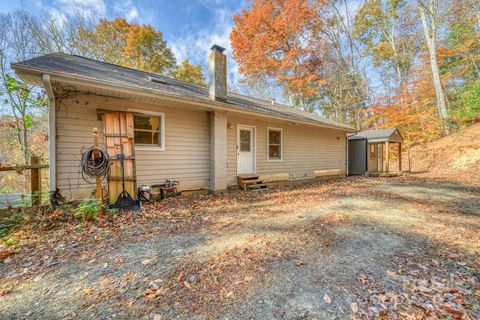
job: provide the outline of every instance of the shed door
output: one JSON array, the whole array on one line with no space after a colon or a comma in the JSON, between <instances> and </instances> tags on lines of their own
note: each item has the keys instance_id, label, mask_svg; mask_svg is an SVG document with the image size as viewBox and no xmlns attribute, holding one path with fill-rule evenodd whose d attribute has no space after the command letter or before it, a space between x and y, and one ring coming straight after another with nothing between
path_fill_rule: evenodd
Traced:
<instances>
[{"instance_id":1,"label":"shed door","mask_svg":"<svg viewBox=\"0 0 480 320\"><path fill-rule=\"evenodd\" d=\"M367 171L367 144L366 140L349 140L348 153L349 174L354 175L364 175Z\"/></svg>"},{"instance_id":2,"label":"shed door","mask_svg":"<svg viewBox=\"0 0 480 320\"><path fill-rule=\"evenodd\" d=\"M105 112L104 117L104 133L107 150L111 161L110 174L108 185L109 197L110 203L114 203L122 191L122 175L120 161L116 159L119 153L125 154L124 168L125 182L125 189L134 199L136 196L135 166L134 145L134 122L133 113L127 112Z\"/></svg>"},{"instance_id":3,"label":"shed door","mask_svg":"<svg viewBox=\"0 0 480 320\"><path fill-rule=\"evenodd\" d=\"M379 152L380 144L376 143L369 143L367 144L368 148L368 172L375 172L379 171Z\"/></svg>"}]
</instances>

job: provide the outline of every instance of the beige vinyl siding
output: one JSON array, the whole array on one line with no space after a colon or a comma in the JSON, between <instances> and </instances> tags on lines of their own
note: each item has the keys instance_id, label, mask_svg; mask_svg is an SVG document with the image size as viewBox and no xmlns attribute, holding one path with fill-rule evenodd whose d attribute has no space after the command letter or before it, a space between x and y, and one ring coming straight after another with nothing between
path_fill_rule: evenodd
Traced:
<instances>
[{"instance_id":1,"label":"beige vinyl siding","mask_svg":"<svg viewBox=\"0 0 480 320\"><path fill-rule=\"evenodd\" d=\"M208 188L209 172L209 120L208 113L204 111L195 111L187 109L179 109L156 105L151 105L98 97L83 96L62 101L59 105L56 122L57 128L57 161L57 185L61 192L69 199L80 199L90 196L95 187L83 181L80 170L81 152L92 145L92 131L94 127L98 127L100 134L100 144L104 145L103 132L103 122L97 118L97 109L126 110L130 108L137 110L145 110L148 115L148 110L165 113L165 151L150 149L135 148L137 185L159 183L166 179L174 179L180 181L179 189L190 190L204 188Z\"/></svg>"},{"instance_id":2,"label":"beige vinyl siding","mask_svg":"<svg viewBox=\"0 0 480 320\"><path fill-rule=\"evenodd\" d=\"M298 124L294 125L290 122L256 120L248 117L232 117L228 118L228 128L227 132L228 138L227 166L228 174L228 185L236 185L237 155L237 124L255 126L256 136L256 174L266 177L281 174L287 175L291 179L313 178L315 170L345 170L345 133L341 131ZM282 161L275 160L270 162L267 158L267 127L283 129L283 157Z\"/></svg>"},{"instance_id":3,"label":"beige vinyl siding","mask_svg":"<svg viewBox=\"0 0 480 320\"><path fill-rule=\"evenodd\" d=\"M138 185L145 184L149 185L153 184L157 184L167 179L180 180L179 190L208 189L210 159L209 124L209 117L207 112L167 108L168 107L145 107L142 109L158 112L163 112L165 116L165 151L160 151L150 147L135 147L136 161L136 170ZM148 111L144 112L148 115ZM135 109L140 108L136 106Z\"/></svg>"},{"instance_id":4,"label":"beige vinyl siding","mask_svg":"<svg viewBox=\"0 0 480 320\"><path fill-rule=\"evenodd\" d=\"M81 176L80 163L82 152L93 144L93 128L98 127L100 139L100 145L104 147L103 128L103 122L98 120L96 110L88 106L91 104L82 99L68 99L58 103L58 109L56 113L56 149L57 181L57 187L67 199L82 199L90 196L94 190L94 186L86 183Z\"/></svg>"},{"instance_id":5,"label":"beige vinyl siding","mask_svg":"<svg viewBox=\"0 0 480 320\"><path fill-rule=\"evenodd\" d=\"M100 142L103 146L103 124L97 115L97 109L125 111L129 109L142 110L147 115L149 111L165 114L165 150L135 147L137 185L158 183L168 179L180 180L179 190L207 189L209 185L210 165L210 118L208 112L167 105L158 105L94 96L81 96L60 101L58 108L56 121L57 129L57 185L63 195L70 199L78 199L90 196L95 187L84 182L80 172L81 152L92 145L92 128L97 127L100 133ZM328 170L345 170L345 133L339 130L321 128L313 126L297 124L287 121L267 120L229 112L227 116L227 181L230 186L236 184L236 164L237 125L242 124L255 126L256 144L256 173L262 176L282 175L291 179L314 178L315 171ZM283 161L267 161L267 131L268 127L283 129Z\"/></svg>"}]
</instances>

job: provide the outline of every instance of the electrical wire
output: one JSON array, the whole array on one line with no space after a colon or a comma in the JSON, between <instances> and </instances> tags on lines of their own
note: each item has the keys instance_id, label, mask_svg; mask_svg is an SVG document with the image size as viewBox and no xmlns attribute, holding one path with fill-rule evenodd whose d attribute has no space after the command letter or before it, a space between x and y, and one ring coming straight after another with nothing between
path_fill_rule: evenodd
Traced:
<instances>
[{"instance_id":1,"label":"electrical wire","mask_svg":"<svg viewBox=\"0 0 480 320\"><path fill-rule=\"evenodd\" d=\"M91 147L83 152L81 160L81 169L82 177L86 182L92 184L96 182L91 180L97 177L101 177L103 181L109 172L109 157L107 152L103 150L98 147ZM98 157L93 157L93 152L98 152Z\"/></svg>"}]
</instances>

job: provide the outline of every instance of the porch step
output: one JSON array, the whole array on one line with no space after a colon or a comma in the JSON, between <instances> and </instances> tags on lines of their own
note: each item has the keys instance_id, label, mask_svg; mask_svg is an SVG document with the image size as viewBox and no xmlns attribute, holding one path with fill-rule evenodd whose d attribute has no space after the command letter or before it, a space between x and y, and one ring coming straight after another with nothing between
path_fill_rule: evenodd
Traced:
<instances>
[{"instance_id":1,"label":"porch step","mask_svg":"<svg viewBox=\"0 0 480 320\"><path fill-rule=\"evenodd\" d=\"M258 179L259 177L258 175L250 174L243 174L237 176L237 180L238 184L242 189L246 191L251 190L259 190L264 191L268 189L267 185L263 183L263 181Z\"/></svg>"},{"instance_id":2,"label":"porch step","mask_svg":"<svg viewBox=\"0 0 480 320\"><path fill-rule=\"evenodd\" d=\"M260 177L258 175L252 174L239 174L241 175L237 175L237 179L246 180L256 180Z\"/></svg>"}]
</instances>

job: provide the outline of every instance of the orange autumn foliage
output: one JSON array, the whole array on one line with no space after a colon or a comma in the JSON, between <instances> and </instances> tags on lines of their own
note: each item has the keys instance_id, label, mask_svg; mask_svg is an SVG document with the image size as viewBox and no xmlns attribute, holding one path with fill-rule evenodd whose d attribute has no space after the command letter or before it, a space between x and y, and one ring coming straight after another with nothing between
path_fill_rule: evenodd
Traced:
<instances>
[{"instance_id":1,"label":"orange autumn foliage","mask_svg":"<svg viewBox=\"0 0 480 320\"><path fill-rule=\"evenodd\" d=\"M113 20L101 19L95 29L79 28L77 31L77 37L82 41L73 42L73 47L83 51L88 50L81 46L88 46L92 56L96 57L103 61L141 70L165 74L169 70L175 66L175 58L171 49L167 46L167 42L163 38L163 34L152 26L147 24L141 25L134 23L130 23L124 18L116 18Z\"/></svg>"},{"instance_id":2,"label":"orange autumn foliage","mask_svg":"<svg viewBox=\"0 0 480 320\"><path fill-rule=\"evenodd\" d=\"M316 36L323 23L318 13L319 6L323 5L322 1L311 2L304 0L258 0L252 2L248 9L242 11L233 17L235 25L230 35L234 57L239 65L239 70L251 83L267 78L271 78L284 87L288 93L295 96L301 101L318 93L318 87L324 84L324 80L319 72L324 42Z\"/></svg>"},{"instance_id":3,"label":"orange autumn foliage","mask_svg":"<svg viewBox=\"0 0 480 320\"><path fill-rule=\"evenodd\" d=\"M438 119L439 115L434 103L435 99L435 95L428 63L426 57L422 57L423 63L420 64L417 70L413 71L411 77L411 82L403 88L398 93L391 97L382 96L378 98L373 105L367 112L371 115L366 121L365 126L372 128L376 126L378 128L396 127L400 130L405 141L404 142L407 147L416 144L420 144L440 137L442 131Z\"/></svg>"}]
</instances>

